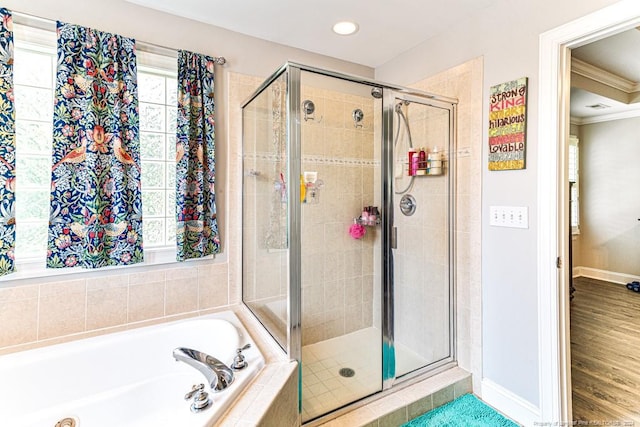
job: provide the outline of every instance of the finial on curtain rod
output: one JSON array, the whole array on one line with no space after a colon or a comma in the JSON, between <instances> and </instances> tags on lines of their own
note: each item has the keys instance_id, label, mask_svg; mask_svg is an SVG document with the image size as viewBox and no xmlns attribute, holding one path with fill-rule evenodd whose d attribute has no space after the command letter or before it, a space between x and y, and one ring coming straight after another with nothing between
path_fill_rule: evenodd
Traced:
<instances>
[{"instance_id":1,"label":"finial on curtain rod","mask_svg":"<svg viewBox=\"0 0 640 427\"><path fill-rule=\"evenodd\" d=\"M226 63L226 58L221 56L219 57L215 57L214 60L216 64L221 65L225 65Z\"/></svg>"}]
</instances>

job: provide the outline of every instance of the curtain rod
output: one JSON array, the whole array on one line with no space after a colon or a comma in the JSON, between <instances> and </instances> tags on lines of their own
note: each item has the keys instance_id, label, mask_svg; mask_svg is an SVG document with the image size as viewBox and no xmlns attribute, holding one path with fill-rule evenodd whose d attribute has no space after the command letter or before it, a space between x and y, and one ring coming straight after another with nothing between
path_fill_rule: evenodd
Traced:
<instances>
[{"instance_id":1,"label":"curtain rod","mask_svg":"<svg viewBox=\"0 0 640 427\"><path fill-rule=\"evenodd\" d=\"M11 10L12 15L16 18L18 18L16 22L18 24L26 25L49 31L55 31L56 21L50 19ZM174 49L148 42L142 41L136 39L136 46L140 48L141 51L158 54L170 57L176 57L178 49ZM222 66L226 64L226 58L222 56L213 57L215 63Z\"/></svg>"}]
</instances>

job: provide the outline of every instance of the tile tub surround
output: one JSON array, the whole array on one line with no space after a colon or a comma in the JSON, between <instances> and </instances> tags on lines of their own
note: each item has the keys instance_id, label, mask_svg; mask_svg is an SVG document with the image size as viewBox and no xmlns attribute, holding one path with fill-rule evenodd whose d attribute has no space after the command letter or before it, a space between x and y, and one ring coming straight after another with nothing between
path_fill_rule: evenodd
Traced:
<instances>
[{"instance_id":1,"label":"tile tub surround","mask_svg":"<svg viewBox=\"0 0 640 427\"><path fill-rule=\"evenodd\" d=\"M219 422L219 426L238 426L291 427L300 425L298 413L298 363L290 360L269 334L244 305L236 305L232 309L250 333L252 338L262 353L265 359L265 365L251 385L247 387L236 403Z\"/></svg>"},{"instance_id":2,"label":"tile tub surround","mask_svg":"<svg viewBox=\"0 0 640 427\"><path fill-rule=\"evenodd\" d=\"M200 261L189 266L181 265L175 268L147 267L121 269L29 280L30 284L15 285L10 281L0 283L0 353L19 351L35 345L45 345L165 321L202 314L209 310L229 307L228 280L228 264L211 261ZM123 271L131 271L126 275Z\"/></svg>"}]
</instances>

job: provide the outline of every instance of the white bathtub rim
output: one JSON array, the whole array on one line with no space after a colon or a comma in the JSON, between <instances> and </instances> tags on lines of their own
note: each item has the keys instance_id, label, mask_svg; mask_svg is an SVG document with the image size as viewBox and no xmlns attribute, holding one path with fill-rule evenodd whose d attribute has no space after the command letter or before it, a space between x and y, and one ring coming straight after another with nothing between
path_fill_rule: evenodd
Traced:
<instances>
[{"instance_id":1,"label":"white bathtub rim","mask_svg":"<svg viewBox=\"0 0 640 427\"><path fill-rule=\"evenodd\" d=\"M8 364L17 368L23 367L26 359L36 363L41 362L53 353L54 358L71 354L77 354L78 349L86 345L90 352L92 346L107 346L123 339L151 334L156 330L184 327L191 323L207 323L213 320L220 324L231 323L235 328L238 335L238 342L233 342L233 346L240 346L250 342L253 346L244 352L250 364L248 370L236 372L236 378L228 391L233 391L234 401L243 391L240 386L249 386L265 364L265 360L263 356L243 324L231 310L222 312L152 325L73 341L0 356L0 362L4 365L1 369L6 371ZM127 389L135 389L162 378L177 375L174 371L166 375L159 375L146 381L138 381L112 390L108 390L82 399L77 399L43 409L32 414L37 420L39 411L43 416L49 413L69 414L67 416L74 416L73 405L89 405L102 394L102 398L120 394ZM178 368L201 382L205 382L203 375L185 364L175 363ZM23 424L19 413L10 416L17 421L14 425L35 425L29 422ZM222 418L229 408L235 402L231 402L215 415ZM179 401L176 403L188 409L187 402ZM27 397L15 395L16 402ZM230 355L223 363L230 363L233 354ZM247 380L245 373L250 371L253 375ZM179 397L183 395L188 390L179 390ZM220 400L216 394L212 393L214 400ZM191 420L203 417L196 417L189 413ZM224 396L225 391L217 395ZM208 414L205 411L197 415ZM47 421L45 425L50 423L48 416ZM208 425L208 423L193 425ZM190 421L184 425L191 425ZM58 420L53 420L53 425Z\"/></svg>"}]
</instances>

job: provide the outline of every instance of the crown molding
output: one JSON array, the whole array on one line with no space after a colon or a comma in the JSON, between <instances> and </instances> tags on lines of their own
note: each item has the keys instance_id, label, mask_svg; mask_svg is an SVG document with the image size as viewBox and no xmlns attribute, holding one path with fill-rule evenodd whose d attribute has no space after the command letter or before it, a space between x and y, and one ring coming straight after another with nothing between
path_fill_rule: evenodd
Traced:
<instances>
[{"instance_id":1,"label":"crown molding","mask_svg":"<svg viewBox=\"0 0 640 427\"><path fill-rule=\"evenodd\" d=\"M635 109L617 113L614 113L582 118L574 117L570 117L570 123L578 126L584 125L605 122L624 119L635 118L640 117L640 108Z\"/></svg>"},{"instance_id":2,"label":"crown molding","mask_svg":"<svg viewBox=\"0 0 640 427\"><path fill-rule=\"evenodd\" d=\"M590 79L614 88L629 94L640 91L640 83L629 80L576 58L571 58L571 71L577 74Z\"/></svg>"}]
</instances>

